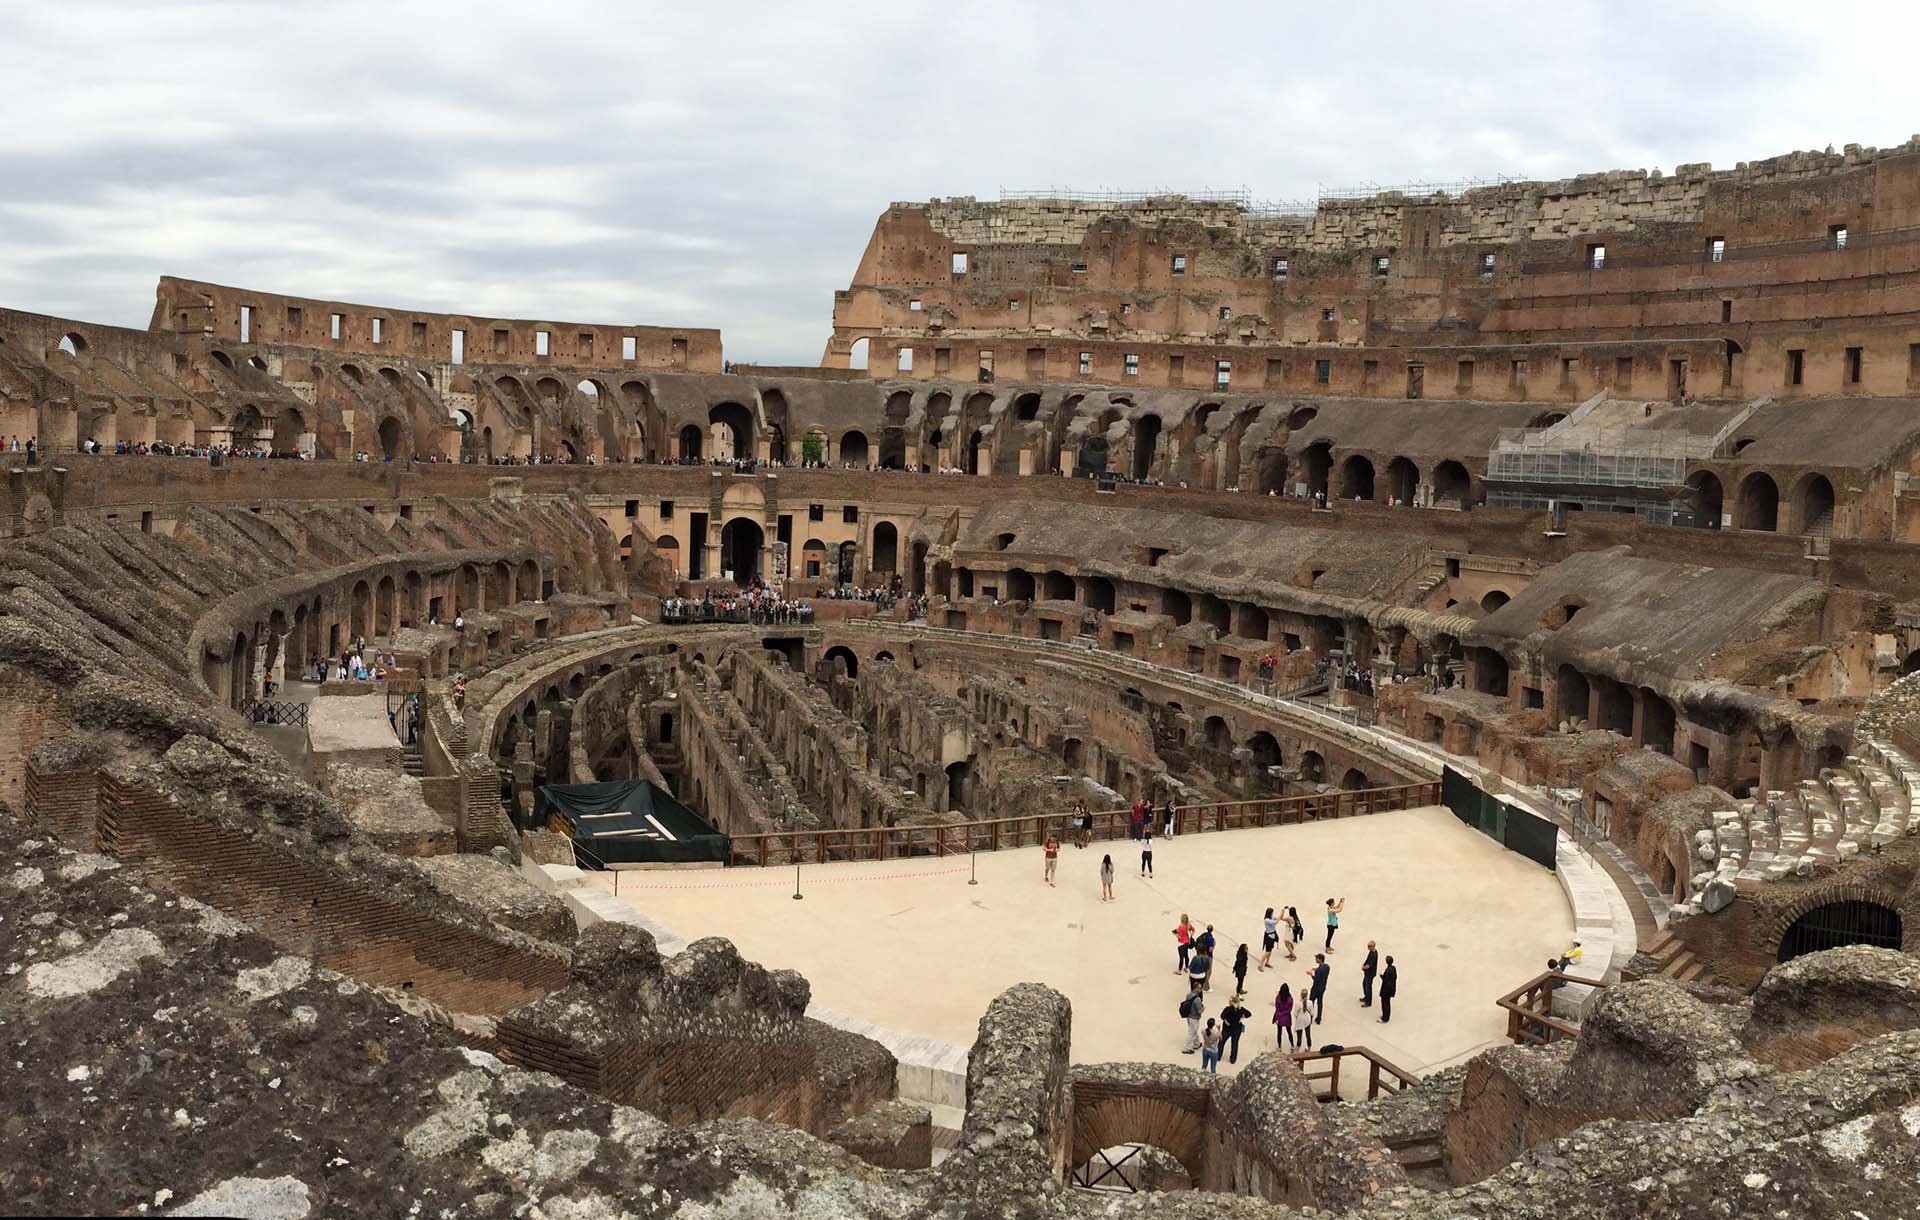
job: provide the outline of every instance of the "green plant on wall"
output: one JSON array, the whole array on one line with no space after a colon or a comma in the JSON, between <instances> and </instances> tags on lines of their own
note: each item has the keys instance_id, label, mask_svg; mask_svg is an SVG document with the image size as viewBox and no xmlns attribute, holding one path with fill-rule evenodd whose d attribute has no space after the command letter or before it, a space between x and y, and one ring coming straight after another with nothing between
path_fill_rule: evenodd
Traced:
<instances>
[{"instance_id":1,"label":"green plant on wall","mask_svg":"<svg viewBox=\"0 0 1920 1220\"><path fill-rule=\"evenodd\" d=\"M819 433L807 433L803 438L801 449L804 461L808 463L817 463L823 460L824 444L824 439Z\"/></svg>"}]
</instances>

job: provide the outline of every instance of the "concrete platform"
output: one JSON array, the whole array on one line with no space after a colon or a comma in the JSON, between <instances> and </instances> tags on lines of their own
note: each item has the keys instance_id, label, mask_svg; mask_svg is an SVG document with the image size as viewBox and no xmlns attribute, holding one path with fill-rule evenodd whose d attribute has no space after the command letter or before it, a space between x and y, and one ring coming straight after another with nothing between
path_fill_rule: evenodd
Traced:
<instances>
[{"instance_id":1,"label":"concrete platform","mask_svg":"<svg viewBox=\"0 0 1920 1220\"><path fill-rule=\"evenodd\" d=\"M1197 1056L1184 1056L1172 928L1182 912L1214 926L1224 948L1208 1006L1212 1014L1224 1007L1233 948L1246 939L1257 961L1263 910L1292 903L1308 927L1300 961L1248 974L1249 1033L1242 1050L1272 1048L1271 1002L1281 980L1300 992L1324 932L1324 899L1346 895L1323 1024L1314 1031L1316 1044L1368 1045L1416 1074L1441 1067L1503 1040L1506 1019L1493 1000L1541 971L1574 932L1568 900L1553 875L1463 826L1438 807L1298 826L1207 834L1156 842L1156 878L1142 880L1133 843L1063 848L1057 888L1044 886L1039 848L979 855L979 886L969 886L967 857L801 867L802 901L793 901L793 869L739 870L685 877L626 873L616 901L682 938L727 935L751 960L800 970L811 980L815 1005L891 1031L965 1049L990 998L1017 981L1043 981L1068 995L1074 1006L1074 1061L1155 1060L1197 1066ZM1369 937L1397 958L1401 985L1391 1026L1359 1004L1359 967ZM1099 902L1098 863L1108 851L1115 857L1117 902ZM587 884L611 887L603 874Z\"/></svg>"}]
</instances>

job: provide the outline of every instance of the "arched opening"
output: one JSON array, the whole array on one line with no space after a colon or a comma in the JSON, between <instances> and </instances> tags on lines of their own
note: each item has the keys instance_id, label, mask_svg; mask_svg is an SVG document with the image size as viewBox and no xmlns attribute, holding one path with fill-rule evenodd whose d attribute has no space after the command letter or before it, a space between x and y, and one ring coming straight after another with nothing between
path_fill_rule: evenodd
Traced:
<instances>
[{"instance_id":1,"label":"arched opening","mask_svg":"<svg viewBox=\"0 0 1920 1220\"><path fill-rule=\"evenodd\" d=\"M69 332L60 339L57 345L58 350L70 356L77 356L87 350L87 343L84 337L76 332Z\"/></svg>"},{"instance_id":2,"label":"arched opening","mask_svg":"<svg viewBox=\"0 0 1920 1220\"><path fill-rule=\"evenodd\" d=\"M1271 448L1261 451L1257 461L1257 479L1256 490L1261 494L1287 495L1291 493L1289 482L1289 463L1287 455L1283 449Z\"/></svg>"},{"instance_id":3,"label":"arched opening","mask_svg":"<svg viewBox=\"0 0 1920 1220\"><path fill-rule=\"evenodd\" d=\"M1350 455L1341 465L1338 497L1342 500L1372 500L1374 491L1374 468L1370 460L1360 455Z\"/></svg>"},{"instance_id":4,"label":"arched opening","mask_svg":"<svg viewBox=\"0 0 1920 1220\"><path fill-rule=\"evenodd\" d=\"M1268 769L1283 765L1282 753L1278 742L1270 732L1263 730L1255 733L1248 741L1247 745L1256 774L1264 776Z\"/></svg>"},{"instance_id":5,"label":"arched opening","mask_svg":"<svg viewBox=\"0 0 1920 1220\"><path fill-rule=\"evenodd\" d=\"M722 530L721 544L722 560L736 584L749 585L761 579L761 558L764 542L764 532L759 524L746 517L737 517L726 522Z\"/></svg>"},{"instance_id":6,"label":"arched opening","mask_svg":"<svg viewBox=\"0 0 1920 1220\"><path fill-rule=\"evenodd\" d=\"M907 574L907 586L910 592L917 595L925 595L928 591L926 585L927 578L926 565L929 545L923 541L916 541L911 544L909 570Z\"/></svg>"},{"instance_id":7,"label":"arched opening","mask_svg":"<svg viewBox=\"0 0 1920 1220\"><path fill-rule=\"evenodd\" d=\"M1079 738L1067 738L1062 745L1062 760L1067 771L1074 774L1080 774L1084 767L1084 745Z\"/></svg>"},{"instance_id":8,"label":"arched opening","mask_svg":"<svg viewBox=\"0 0 1920 1220\"><path fill-rule=\"evenodd\" d=\"M396 585L391 576L383 576L376 587L375 632L381 636L388 636L394 630L397 606Z\"/></svg>"},{"instance_id":9,"label":"arched opening","mask_svg":"<svg viewBox=\"0 0 1920 1220\"><path fill-rule=\"evenodd\" d=\"M1332 464L1330 441L1321 441L1309 446L1303 455L1303 462L1308 492L1312 495L1326 496L1328 489L1328 479Z\"/></svg>"},{"instance_id":10,"label":"arched opening","mask_svg":"<svg viewBox=\"0 0 1920 1220\"><path fill-rule=\"evenodd\" d=\"M1482 693L1503 696L1507 695L1509 690L1510 667L1506 658L1497 651L1487 648L1469 649L1473 689Z\"/></svg>"},{"instance_id":11,"label":"arched opening","mask_svg":"<svg viewBox=\"0 0 1920 1220\"><path fill-rule=\"evenodd\" d=\"M1749 530L1777 531L1779 494L1777 485L1771 477L1763 472L1755 472L1748 475L1740 485L1737 509L1737 528Z\"/></svg>"},{"instance_id":12,"label":"arched opening","mask_svg":"<svg viewBox=\"0 0 1920 1220\"><path fill-rule=\"evenodd\" d=\"M857 469L865 467L869 461L869 448L868 441L864 434L856 429L845 433L840 442L839 452L842 463Z\"/></svg>"},{"instance_id":13,"label":"arched opening","mask_svg":"<svg viewBox=\"0 0 1920 1220\"><path fill-rule=\"evenodd\" d=\"M883 430L879 447L877 465L882 470L900 470L905 468L906 460L906 446L904 430L898 427L889 427Z\"/></svg>"},{"instance_id":14,"label":"arched opening","mask_svg":"<svg viewBox=\"0 0 1920 1220\"><path fill-rule=\"evenodd\" d=\"M1238 603L1235 608L1237 618L1234 634L1245 639L1261 641L1267 640L1271 630L1270 617L1265 609L1251 603Z\"/></svg>"},{"instance_id":15,"label":"arched opening","mask_svg":"<svg viewBox=\"0 0 1920 1220\"><path fill-rule=\"evenodd\" d=\"M965 474L974 475L979 473L979 460L980 452L983 442L983 433L976 429L971 433L965 446L963 467Z\"/></svg>"},{"instance_id":16,"label":"arched opening","mask_svg":"<svg viewBox=\"0 0 1920 1220\"><path fill-rule=\"evenodd\" d=\"M1035 580L1032 574L1022 569L1014 568L1006 572L1006 596L1010 599L1018 601L1031 601L1035 593Z\"/></svg>"},{"instance_id":17,"label":"arched opening","mask_svg":"<svg viewBox=\"0 0 1920 1220\"><path fill-rule=\"evenodd\" d=\"M1861 900L1845 900L1817 906L1803 914L1788 927L1779 946L1778 960L1784 962L1805 954L1848 945L1861 944L1899 950L1903 943L1903 926L1901 914L1895 909L1879 903Z\"/></svg>"},{"instance_id":18,"label":"arched opening","mask_svg":"<svg viewBox=\"0 0 1920 1220\"><path fill-rule=\"evenodd\" d=\"M246 403L234 417L230 430L232 446L238 449L249 449L255 447L263 435L269 432L269 427L256 406Z\"/></svg>"},{"instance_id":19,"label":"arched opening","mask_svg":"<svg viewBox=\"0 0 1920 1220\"><path fill-rule=\"evenodd\" d=\"M1049 570L1041 576L1041 596L1047 600L1073 601L1075 597L1075 585L1072 577L1057 570Z\"/></svg>"},{"instance_id":20,"label":"arched opening","mask_svg":"<svg viewBox=\"0 0 1920 1220\"><path fill-rule=\"evenodd\" d=\"M840 584L851 583L855 577L857 544L851 541L840 543L838 550L838 560L837 578Z\"/></svg>"},{"instance_id":21,"label":"arched opening","mask_svg":"<svg viewBox=\"0 0 1920 1220\"><path fill-rule=\"evenodd\" d=\"M1222 753L1229 753L1233 747L1231 730L1224 718L1216 715L1205 718L1202 727L1202 740L1207 748Z\"/></svg>"},{"instance_id":22,"label":"arched opening","mask_svg":"<svg viewBox=\"0 0 1920 1220\"><path fill-rule=\"evenodd\" d=\"M1830 480L1822 474L1809 474L1802 479L1796 487L1793 497L1793 531L1800 534L1819 537L1829 536L1833 522L1835 503L1835 493Z\"/></svg>"},{"instance_id":23,"label":"arched opening","mask_svg":"<svg viewBox=\"0 0 1920 1220\"><path fill-rule=\"evenodd\" d=\"M1162 428L1162 421L1157 414L1145 414L1134 420L1133 437L1133 464L1132 477L1137 481L1148 479L1154 461L1157 444Z\"/></svg>"},{"instance_id":24,"label":"arched opening","mask_svg":"<svg viewBox=\"0 0 1920 1220\"><path fill-rule=\"evenodd\" d=\"M864 370L869 368L869 339L864 337L854 341L850 347L848 368L853 369Z\"/></svg>"},{"instance_id":25,"label":"arched opening","mask_svg":"<svg viewBox=\"0 0 1920 1220\"><path fill-rule=\"evenodd\" d=\"M1115 612L1116 602L1116 594L1115 587L1110 579L1096 576L1083 578L1084 590L1084 601L1088 608L1109 614Z\"/></svg>"},{"instance_id":26,"label":"arched opening","mask_svg":"<svg viewBox=\"0 0 1920 1220\"><path fill-rule=\"evenodd\" d=\"M752 460L755 456L753 433L754 420L749 409L736 401L714 405L709 411L709 426L714 440L713 457L722 460Z\"/></svg>"},{"instance_id":27,"label":"arched opening","mask_svg":"<svg viewBox=\"0 0 1920 1220\"><path fill-rule=\"evenodd\" d=\"M972 763L964 760L952 763L945 768L947 787L945 809L963 811L970 808L972 795Z\"/></svg>"},{"instance_id":28,"label":"arched opening","mask_svg":"<svg viewBox=\"0 0 1920 1220\"><path fill-rule=\"evenodd\" d=\"M284 406L275 420L272 447L275 453L291 453L300 451L302 438L306 430L305 418L298 409Z\"/></svg>"},{"instance_id":29,"label":"arched opening","mask_svg":"<svg viewBox=\"0 0 1920 1220\"><path fill-rule=\"evenodd\" d=\"M1299 772L1302 783L1317 784L1322 781L1325 771L1324 759L1317 751L1307 750L1300 755Z\"/></svg>"},{"instance_id":30,"label":"arched opening","mask_svg":"<svg viewBox=\"0 0 1920 1220\"><path fill-rule=\"evenodd\" d=\"M378 435L383 457L391 460L403 458L403 426L397 417L389 416L381 422L378 428Z\"/></svg>"},{"instance_id":31,"label":"arched opening","mask_svg":"<svg viewBox=\"0 0 1920 1220\"><path fill-rule=\"evenodd\" d=\"M1470 504L1471 479L1464 465L1455 460L1445 460L1434 466L1432 478L1435 505L1450 504L1463 510Z\"/></svg>"},{"instance_id":32,"label":"arched opening","mask_svg":"<svg viewBox=\"0 0 1920 1220\"><path fill-rule=\"evenodd\" d=\"M1172 588L1162 590L1162 613L1170 617L1176 626L1183 626L1192 621L1192 606L1190 597L1183 591Z\"/></svg>"},{"instance_id":33,"label":"arched opening","mask_svg":"<svg viewBox=\"0 0 1920 1220\"><path fill-rule=\"evenodd\" d=\"M829 664L829 668L849 678L857 678L859 661L856 654L845 645L836 645L826 650L822 659Z\"/></svg>"},{"instance_id":34,"label":"arched opening","mask_svg":"<svg viewBox=\"0 0 1920 1220\"><path fill-rule=\"evenodd\" d=\"M684 460L702 460L702 430L697 424L687 424L680 429L678 436L678 450L680 458Z\"/></svg>"},{"instance_id":35,"label":"arched opening","mask_svg":"<svg viewBox=\"0 0 1920 1220\"><path fill-rule=\"evenodd\" d=\"M1214 629L1223 635L1230 633L1230 611L1226 603L1212 594L1202 593L1197 598L1196 615L1201 623Z\"/></svg>"},{"instance_id":36,"label":"arched opening","mask_svg":"<svg viewBox=\"0 0 1920 1220\"><path fill-rule=\"evenodd\" d=\"M1510 595L1501 590L1496 589L1488 592L1481 600L1481 607L1484 612L1490 614L1504 606L1511 600Z\"/></svg>"},{"instance_id":37,"label":"arched opening","mask_svg":"<svg viewBox=\"0 0 1920 1220\"><path fill-rule=\"evenodd\" d=\"M871 567L875 572L894 574L897 564L898 532L893 522L881 521L875 525L873 533Z\"/></svg>"},{"instance_id":38,"label":"arched opening","mask_svg":"<svg viewBox=\"0 0 1920 1220\"><path fill-rule=\"evenodd\" d=\"M1560 717L1567 721L1585 720L1589 717L1590 687L1585 677L1569 665L1561 665L1557 671L1556 682Z\"/></svg>"},{"instance_id":39,"label":"arched opening","mask_svg":"<svg viewBox=\"0 0 1920 1220\"><path fill-rule=\"evenodd\" d=\"M1660 753L1671 755L1674 750L1676 715L1673 705L1649 688L1641 687L1641 693L1642 744Z\"/></svg>"},{"instance_id":40,"label":"arched opening","mask_svg":"<svg viewBox=\"0 0 1920 1220\"><path fill-rule=\"evenodd\" d=\"M1019 396L1015 402L1016 419L1020 422L1030 422L1036 420L1041 403L1040 395L1036 393L1027 393Z\"/></svg>"},{"instance_id":41,"label":"arched opening","mask_svg":"<svg viewBox=\"0 0 1920 1220\"><path fill-rule=\"evenodd\" d=\"M827 574L826 569L827 556L824 543L816 539L809 539L802 548L802 575L810 579L824 578Z\"/></svg>"},{"instance_id":42,"label":"arched opening","mask_svg":"<svg viewBox=\"0 0 1920 1220\"><path fill-rule=\"evenodd\" d=\"M1420 481L1418 467L1410 460L1404 457L1396 457L1389 464L1386 471L1386 492L1395 503L1403 505L1413 503Z\"/></svg>"},{"instance_id":43,"label":"arched opening","mask_svg":"<svg viewBox=\"0 0 1920 1220\"><path fill-rule=\"evenodd\" d=\"M1697 470L1688 476L1685 483L1687 507L1696 528L1719 529L1721 525L1724 495L1721 480L1710 471Z\"/></svg>"},{"instance_id":44,"label":"arched opening","mask_svg":"<svg viewBox=\"0 0 1920 1220\"><path fill-rule=\"evenodd\" d=\"M1348 768L1343 774L1340 785L1343 790L1356 791L1367 789L1373 785L1359 768Z\"/></svg>"}]
</instances>

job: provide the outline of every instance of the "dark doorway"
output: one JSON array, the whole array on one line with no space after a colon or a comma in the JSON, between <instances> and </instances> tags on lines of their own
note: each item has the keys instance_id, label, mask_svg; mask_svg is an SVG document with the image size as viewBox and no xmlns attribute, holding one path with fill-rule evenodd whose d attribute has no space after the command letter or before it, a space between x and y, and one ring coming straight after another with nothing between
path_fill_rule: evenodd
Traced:
<instances>
[{"instance_id":1,"label":"dark doorway","mask_svg":"<svg viewBox=\"0 0 1920 1220\"><path fill-rule=\"evenodd\" d=\"M748 585L760 578L764 532L758 524L747 518L734 518L723 527L721 544L723 561L737 584Z\"/></svg>"}]
</instances>

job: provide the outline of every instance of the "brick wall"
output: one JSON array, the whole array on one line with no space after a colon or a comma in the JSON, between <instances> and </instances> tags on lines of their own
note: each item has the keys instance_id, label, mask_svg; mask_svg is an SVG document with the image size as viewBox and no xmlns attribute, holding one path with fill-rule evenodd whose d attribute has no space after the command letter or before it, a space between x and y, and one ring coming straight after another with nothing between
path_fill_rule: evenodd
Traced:
<instances>
[{"instance_id":1,"label":"brick wall","mask_svg":"<svg viewBox=\"0 0 1920 1220\"><path fill-rule=\"evenodd\" d=\"M253 926L290 951L372 984L402 987L456 1011L484 1014L502 1013L564 984L568 961L566 953L495 938L382 893L332 864L305 860L269 842L193 812L168 797L106 772L100 777L99 830L102 849L119 859L141 865L159 885L210 904Z\"/></svg>"},{"instance_id":2,"label":"brick wall","mask_svg":"<svg viewBox=\"0 0 1920 1220\"><path fill-rule=\"evenodd\" d=\"M30 759L25 767L24 806L30 822L49 831L69 848L89 852L96 849L98 797L98 778L96 770L90 766L71 771L43 770Z\"/></svg>"}]
</instances>

